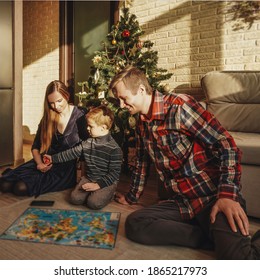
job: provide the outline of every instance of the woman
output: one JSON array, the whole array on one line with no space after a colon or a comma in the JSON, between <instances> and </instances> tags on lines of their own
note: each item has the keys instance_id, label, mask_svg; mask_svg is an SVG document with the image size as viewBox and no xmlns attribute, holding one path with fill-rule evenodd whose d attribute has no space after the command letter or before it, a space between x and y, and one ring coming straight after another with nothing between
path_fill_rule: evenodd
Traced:
<instances>
[{"instance_id":1,"label":"woman","mask_svg":"<svg viewBox=\"0 0 260 280\"><path fill-rule=\"evenodd\" d=\"M64 190L75 186L76 182L76 162L75 160L64 163L49 165L43 161L42 155L47 153L52 155L72 147L81 141L87 139L88 134L86 128L85 111L68 103L70 95L66 86L61 82L56 80L51 82L46 89L44 104L44 112L35 137L32 147L32 151L33 159L25 163L14 169L9 169L5 171L0 179L0 191L5 192L11 192L16 195L20 195L38 196L44 193Z\"/></svg>"}]
</instances>

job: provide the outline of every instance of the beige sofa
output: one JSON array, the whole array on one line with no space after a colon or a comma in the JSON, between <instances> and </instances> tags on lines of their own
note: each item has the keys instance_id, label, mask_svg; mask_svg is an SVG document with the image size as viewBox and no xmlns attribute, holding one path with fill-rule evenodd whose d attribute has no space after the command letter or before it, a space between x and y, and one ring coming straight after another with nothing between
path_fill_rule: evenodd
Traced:
<instances>
[{"instance_id":1,"label":"beige sofa","mask_svg":"<svg viewBox=\"0 0 260 280\"><path fill-rule=\"evenodd\" d=\"M247 202L247 211L249 216L260 218L260 72L246 71L224 71L220 72L209 72L201 79L201 85L206 97L205 103L208 110L214 114L221 123L230 133L234 138L238 146L242 151L242 193Z\"/></svg>"}]
</instances>

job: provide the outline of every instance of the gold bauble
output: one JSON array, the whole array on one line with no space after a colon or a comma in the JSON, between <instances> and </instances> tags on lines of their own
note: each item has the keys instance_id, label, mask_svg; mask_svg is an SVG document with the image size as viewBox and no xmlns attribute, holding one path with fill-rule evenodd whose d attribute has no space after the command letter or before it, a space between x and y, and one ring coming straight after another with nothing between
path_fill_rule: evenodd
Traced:
<instances>
[{"instance_id":1,"label":"gold bauble","mask_svg":"<svg viewBox=\"0 0 260 280\"><path fill-rule=\"evenodd\" d=\"M111 43L113 44L111 45L116 45L117 43L117 42L114 38Z\"/></svg>"},{"instance_id":2,"label":"gold bauble","mask_svg":"<svg viewBox=\"0 0 260 280\"><path fill-rule=\"evenodd\" d=\"M170 89L169 83L168 85L167 83L164 87L164 91L167 93L169 93Z\"/></svg>"},{"instance_id":3,"label":"gold bauble","mask_svg":"<svg viewBox=\"0 0 260 280\"><path fill-rule=\"evenodd\" d=\"M103 104L101 105L108 105L108 101L104 99L103 99L101 103Z\"/></svg>"}]
</instances>

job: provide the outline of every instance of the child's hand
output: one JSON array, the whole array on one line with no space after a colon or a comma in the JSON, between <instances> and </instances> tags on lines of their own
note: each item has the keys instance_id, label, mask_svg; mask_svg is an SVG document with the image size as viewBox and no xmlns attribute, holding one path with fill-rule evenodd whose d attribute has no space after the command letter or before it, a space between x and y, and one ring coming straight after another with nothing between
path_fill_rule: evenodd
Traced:
<instances>
[{"instance_id":1,"label":"child's hand","mask_svg":"<svg viewBox=\"0 0 260 280\"><path fill-rule=\"evenodd\" d=\"M51 165L52 163L52 157L49 155L45 154L43 157L43 161L45 165Z\"/></svg>"},{"instance_id":2,"label":"child's hand","mask_svg":"<svg viewBox=\"0 0 260 280\"><path fill-rule=\"evenodd\" d=\"M93 183L89 182L90 183L86 183L82 185L82 189L86 191L95 191L100 189L100 187L97 183Z\"/></svg>"}]
</instances>

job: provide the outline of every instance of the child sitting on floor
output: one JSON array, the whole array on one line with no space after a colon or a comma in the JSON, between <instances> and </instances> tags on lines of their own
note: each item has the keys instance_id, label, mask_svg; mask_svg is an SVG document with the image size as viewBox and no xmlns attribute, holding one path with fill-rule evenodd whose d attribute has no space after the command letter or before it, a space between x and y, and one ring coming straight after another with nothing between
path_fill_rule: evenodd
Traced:
<instances>
[{"instance_id":1,"label":"child sitting on floor","mask_svg":"<svg viewBox=\"0 0 260 280\"><path fill-rule=\"evenodd\" d=\"M92 209L100 209L107 205L113 198L119 179L121 169L122 157L122 153L120 148L111 135L110 132L114 119L113 112L105 106L102 105L89 111L86 116L87 122L87 129L91 137L72 148L54 155L45 155L44 157L52 163L59 163L79 158L83 155L85 164L85 174L72 192L70 199L70 203L79 205L83 204Z\"/></svg>"}]
</instances>

